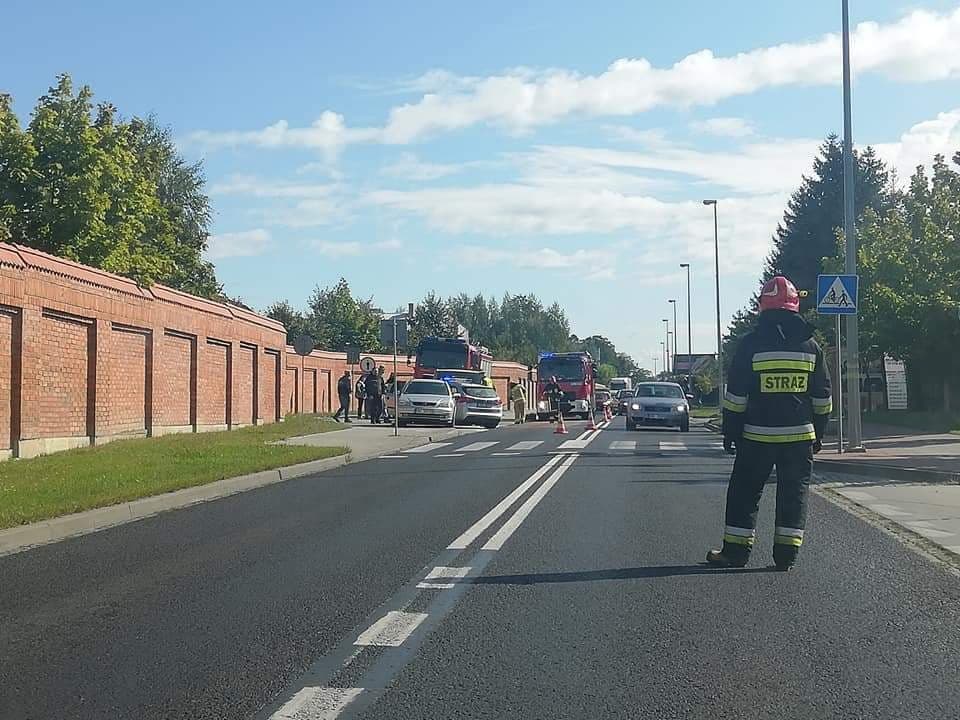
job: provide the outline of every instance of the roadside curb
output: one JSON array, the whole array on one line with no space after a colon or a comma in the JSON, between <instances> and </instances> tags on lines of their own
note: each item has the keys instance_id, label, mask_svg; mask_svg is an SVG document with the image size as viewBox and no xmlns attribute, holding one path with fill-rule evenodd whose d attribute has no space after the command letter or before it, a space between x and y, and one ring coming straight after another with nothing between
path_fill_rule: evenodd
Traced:
<instances>
[{"instance_id":1,"label":"roadside curb","mask_svg":"<svg viewBox=\"0 0 960 720\"><path fill-rule=\"evenodd\" d=\"M848 474L881 479L928 483L953 484L960 484L960 473L919 468L903 467L876 463L871 461L861 462L829 459L817 457L815 461L815 468L819 468L825 471L841 474Z\"/></svg>"},{"instance_id":2,"label":"roadside curb","mask_svg":"<svg viewBox=\"0 0 960 720\"><path fill-rule=\"evenodd\" d=\"M405 450L430 442L430 437L416 435L391 448L358 453L349 450L341 455L239 476L104 507L97 508L16 527L0 530L0 557L155 516L163 512L190 507L258 488L376 458L382 455ZM468 432L454 429L434 434L432 439L457 437Z\"/></svg>"}]
</instances>

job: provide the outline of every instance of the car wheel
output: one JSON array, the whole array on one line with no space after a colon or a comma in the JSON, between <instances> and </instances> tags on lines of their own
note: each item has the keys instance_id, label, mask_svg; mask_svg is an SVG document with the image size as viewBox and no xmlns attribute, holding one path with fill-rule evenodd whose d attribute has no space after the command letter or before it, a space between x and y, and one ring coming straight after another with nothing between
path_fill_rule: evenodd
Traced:
<instances>
[{"instance_id":1,"label":"car wheel","mask_svg":"<svg viewBox=\"0 0 960 720\"><path fill-rule=\"evenodd\" d=\"M684 419L681 423L680 428L681 432L685 432L683 433L689 432L690 428L689 419Z\"/></svg>"},{"instance_id":2,"label":"car wheel","mask_svg":"<svg viewBox=\"0 0 960 720\"><path fill-rule=\"evenodd\" d=\"M488 429L494 429L498 427L499 425L499 421L495 422L490 422L484 423L484 427Z\"/></svg>"}]
</instances>

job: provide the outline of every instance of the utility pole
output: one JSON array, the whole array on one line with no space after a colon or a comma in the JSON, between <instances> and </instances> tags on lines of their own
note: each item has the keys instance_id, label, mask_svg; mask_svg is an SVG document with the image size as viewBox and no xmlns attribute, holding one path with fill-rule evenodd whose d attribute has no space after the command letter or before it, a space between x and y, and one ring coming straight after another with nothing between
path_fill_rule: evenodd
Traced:
<instances>
[{"instance_id":1,"label":"utility pole","mask_svg":"<svg viewBox=\"0 0 960 720\"><path fill-rule=\"evenodd\" d=\"M848 0L842 0L842 39L844 133L843 152L845 270L847 274L857 274L857 245L855 224L854 169L852 129L850 48ZM848 452L863 452L860 397L859 329L858 316L854 314L846 317L847 360L848 432ZM837 378L838 384L843 378Z\"/></svg>"},{"instance_id":2,"label":"utility pole","mask_svg":"<svg viewBox=\"0 0 960 720\"><path fill-rule=\"evenodd\" d=\"M718 212L717 208L718 202L715 200L702 200L703 204L707 206L713 206L714 216L715 262L716 284L716 323L717 345L718 375L718 400L721 404L724 392L724 377L721 320L720 292L719 283L719 254L718 231Z\"/></svg>"},{"instance_id":3,"label":"utility pole","mask_svg":"<svg viewBox=\"0 0 960 720\"><path fill-rule=\"evenodd\" d=\"M681 263L680 267L686 269L687 275L687 289L688 341L688 366L687 381L689 388L692 371L692 331L691 308L691 292L690 263Z\"/></svg>"},{"instance_id":4,"label":"utility pole","mask_svg":"<svg viewBox=\"0 0 960 720\"><path fill-rule=\"evenodd\" d=\"M671 299L667 301L673 306L674 323L673 326L673 364L672 368L674 375L676 373L677 340L679 332L677 320L677 303L676 299Z\"/></svg>"}]
</instances>

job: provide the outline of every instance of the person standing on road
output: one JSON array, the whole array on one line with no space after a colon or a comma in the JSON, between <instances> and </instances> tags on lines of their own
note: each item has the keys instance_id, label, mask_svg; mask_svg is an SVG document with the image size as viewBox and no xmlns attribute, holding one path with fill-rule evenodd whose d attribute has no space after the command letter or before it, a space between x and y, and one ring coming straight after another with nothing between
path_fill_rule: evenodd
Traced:
<instances>
[{"instance_id":1,"label":"person standing on road","mask_svg":"<svg viewBox=\"0 0 960 720\"><path fill-rule=\"evenodd\" d=\"M342 413L345 423L352 423L349 416L353 386L351 375L349 370L345 370L344 373L338 381L337 389L340 406L334 416L334 420L338 422Z\"/></svg>"},{"instance_id":2,"label":"person standing on road","mask_svg":"<svg viewBox=\"0 0 960 720\"><path fill-rule=\"evenodd\" d=\"M525 422L526 418L526 393L522 383L514 383L510 391L510 400L512 401L514 414L514 424L521 424Z\"/></svg>"},{"instance_id":3,"label":"person standing on road","mask_svg":"<svg viewBox=\"0 0 960 720\"><path fill-rule=\"evenodd\" d=\"M359 421L364 415L364 409L366 398L365 382L362 372L359 376L355 386L355 396L357 400L357 414L356 416Z\"/></svg>"},{"instance_id":4,"label":"person standing on road","mask_svg":"<svg viewBox=\"0 0 960 720\"><path fill-rule=\"evenodd\" d=\"M366 413L372 424L381 424L382 416L382 398L383 390L382 379L380 375L377 371L371 371L367 376L365 380L365 388L367 401L366 408Z\"/></svg>"},{"instance_id":5,"label":"person standing on road","mask_svg":"<svg viewBox=\"0 0 960 720\"><path fill-rule=\"evenodd\" d=\"M562 390L560 387L556 376L551 376L550 380L544 388L544 394L548 402L551 413L556 412L559 417L561 410L560 405L562 397Z\"/></svg>"},{"instance_id":6,"label":"person standing on road","mask_svg":"<svg viewBox=\"0 0 960 720\"><path fill-rule=\"evenodd\" d=\"M814 329L799 316L799 293L789 280L779 275L765 283L761 291L758 328L742 339L733 359L727 389L723 399L723 448L736 457L727 492L723 549L707 552L707 563L723 567L745 567L754 543L757 513L764 486L774 466L777 470L776 524L773 555L776 568L788 571L795 563L804 535L808 488L812 471L813 455L821 450L823 437L832 408L831 383L822 350L812 336Z\"/></svg>"}]
</instances>

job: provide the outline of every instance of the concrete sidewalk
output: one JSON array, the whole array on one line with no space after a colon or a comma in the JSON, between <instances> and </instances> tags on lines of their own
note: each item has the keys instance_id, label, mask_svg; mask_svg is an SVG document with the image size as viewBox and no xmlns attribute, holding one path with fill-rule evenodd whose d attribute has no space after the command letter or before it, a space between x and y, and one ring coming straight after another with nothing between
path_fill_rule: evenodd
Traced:
<instances>
[{"instance_id":1,"label":"concrete sidewalk","mask_svg":"<svg viewBox=\"0 0 960 720\"><path fill-rule=\"evenodd\" d=\"M867 452L837 454L837 443L835 439L825 442L823 451L817 456L817 466L828 470L853 473L891 480L915 480L925 482L960 482L960 435L948 433L931 433L903 428L865 423L863 427L864 442Z\"/></svg>"}]
</instances>

